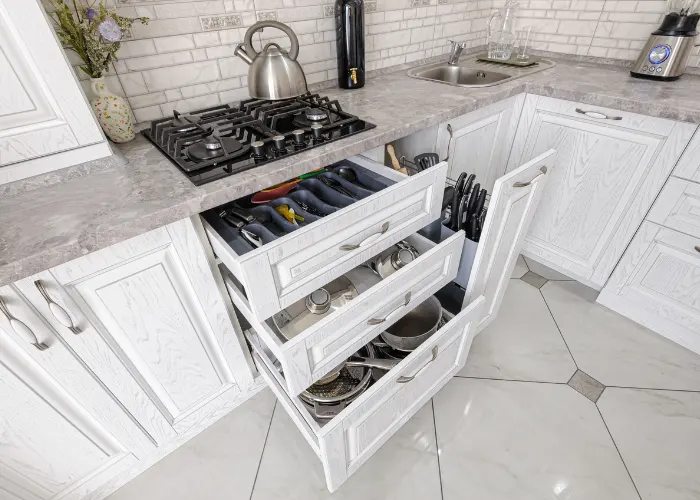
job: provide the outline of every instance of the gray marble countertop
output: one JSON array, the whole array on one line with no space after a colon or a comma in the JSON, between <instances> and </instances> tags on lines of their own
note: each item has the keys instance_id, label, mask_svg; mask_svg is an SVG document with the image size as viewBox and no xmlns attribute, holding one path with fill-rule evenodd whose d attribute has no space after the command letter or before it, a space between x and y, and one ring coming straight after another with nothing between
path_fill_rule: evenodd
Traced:
<instances>
[{"instance_id":1,"label":"gray marble countertop","mask_svg":"<svg viewBox=\"0 0 700 500\"><path fill-rule=\"evenodd\" d=\"M153 146L141 137L119 148L129 162L123 166L109 160L74 167L5 185L0 187L0 286L17 280L248 194L298 175L379 146L435 124L520 93L526 92L682 121L700 123L700 77L687 75L678 82L654 82L630 78L628 69L557 59L555 68L497 86L475 89L468 89L408 78L405 70L370 78L364 88L353 91L330 89L323 92L339 100L345 110L377 125L375 129L199 187L195 186Z\"/></svg>"}]
</instances>

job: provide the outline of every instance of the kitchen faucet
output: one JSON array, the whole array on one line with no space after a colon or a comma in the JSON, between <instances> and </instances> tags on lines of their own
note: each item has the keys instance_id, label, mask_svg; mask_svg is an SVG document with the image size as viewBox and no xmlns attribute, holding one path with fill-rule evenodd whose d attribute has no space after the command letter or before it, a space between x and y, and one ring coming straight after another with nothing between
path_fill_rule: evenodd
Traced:
<instances>
[{"instance_id":1,"label":"kitchen faucet","mask_svg":"<svg viewBox=\"0 0 700 500\"><path fill-rule=\"evenodd\" d=\"M450 54L448 61L448 65L455 65L457 64L462 51L467 46L467 42L458 42L450 40L451 45L452 43Z\"/></svg>"}]
</instances>

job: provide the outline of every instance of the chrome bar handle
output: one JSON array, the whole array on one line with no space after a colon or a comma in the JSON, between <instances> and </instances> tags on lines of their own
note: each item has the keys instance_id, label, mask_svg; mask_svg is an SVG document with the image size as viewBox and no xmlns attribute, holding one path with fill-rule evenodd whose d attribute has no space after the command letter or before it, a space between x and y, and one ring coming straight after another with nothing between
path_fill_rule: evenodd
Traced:
<instances>
[{"instance_id":1,"label":"chrome bar handle","mask_svg":"<svg viewBox=\"0 0 700 500\"><path fill-rule=\"evenodd\" d=\"M433 362L437 358L438 354L438 347L437 345L432 348L432 356L430 360L417 371L414 375L410 376L402 376L397 379L397 383L405 383L409 382L415 378L429 366L429 364Z\"/></svg>"},{"instance_id":2,"label":"chrome bar handle","mask_svg":"<svg viewBox=\"0 0 700 500\"><path fill-rule=\"evenodd\" d=\"M588 117L596 119L604 119L616 121L618 120L622 120L622 117L618 116L608 116L602 113L595 111L586 111L576 107L575 111L580 114L582 114Z\"/></svg>"},{"instance_id":3,"label":"chrome bar handle","mask_svg":"<svg viewBox=\"0 0 700 500\"><path fill-rule=\"evenodd\" d=\"M31 329L23 322L19 320L12 315L0 296L0 310L9 322L11 327L18 335L41 351L48 349L48 345L40 341Z\"/></svg>"},{"instance_id":4,"label":"chrome bar handle","mask_svg":"<svg viewBox=\"0 0 700 500\"><path fill-rule=\"evenodd\" d=\"M58 322L67 328L76 335L82 333L74 324L70 316L64 308L54 301L48 294L43 284L39 279L33 282L40 293L47 303L51 312Z\"/></svg>"},{"instance_id":5,"label":"chrome bar handle","mask_svg":"<svg viewBox=\"0 0 700 500\"><path fill-rule=\"evenodd\" d=\"M544 166L540 168L541 173L534 177L534 178L527 182L515 182L512 186L517 188L526 187L530 185L538 178L543 175L546 175L547 171L548 171L546 166Z\"/></svg>"},{"instance_id":6,"label":"chrome bar handle","mask_svg":"<svg viewBox=\"0 0 700 500\"><path fill-rule=\"evenodd\" d=\"M358 244L352 244L342 245L338 248L343 251L348 251L355 250L376 239L381 235L387 232L390 224L388 220L382 224L380 231L369 236Z\"/></svg>"},{"instance_id":7,"label":"chrome bar handle","mask_svg":"<svg viewBox=\"0 0 700 500\"><path fill-rule=\"evenodd\" d=\"M372 318L367 321L367 325L377 325L385 322L395 313L405 307L410 303L411 299L411 292L408 292L404 298L404 302L398 307L392 311L383 318Z\"/></svg>"}]
</instances>

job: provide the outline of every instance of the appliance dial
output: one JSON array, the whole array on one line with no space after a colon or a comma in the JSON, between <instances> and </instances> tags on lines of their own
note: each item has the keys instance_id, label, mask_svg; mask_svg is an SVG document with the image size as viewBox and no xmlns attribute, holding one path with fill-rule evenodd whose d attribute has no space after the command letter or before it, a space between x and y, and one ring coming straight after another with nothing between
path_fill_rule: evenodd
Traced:
<instances>
[{"instance_id":1,"label":"appliance dial","mask_svg":"<svg viewBox=\"0 0 700 500\"><path fill-rule=\"evenodd\" d=\"M667 45L658 45L651 50L648 57L650 63L655 65L660 64L667 60L671 53L671 48Z\"/></svg>"}]
</instances>

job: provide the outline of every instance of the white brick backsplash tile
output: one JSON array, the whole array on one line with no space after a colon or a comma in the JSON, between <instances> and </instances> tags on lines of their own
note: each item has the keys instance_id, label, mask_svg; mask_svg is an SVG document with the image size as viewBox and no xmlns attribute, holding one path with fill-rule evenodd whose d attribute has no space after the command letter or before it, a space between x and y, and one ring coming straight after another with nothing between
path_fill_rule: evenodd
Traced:
<instances>
[{"instance_id":1,"label":"white brick backsplash tile","mask_svg":"<svg viewBox=\"0 0 700 500\"><path fill-rule=\"evenodd\" d=\"M196 62L203 61L207 59L206 49L202 48L203 49L196 49L191 51L193 57L193 61Z\"/></svg>"},{"instance_id":2,"label":"white brick backsplash tile","mask_svg":"<svg viewBox=\"0 0 700 500\"><path fill-rule=\"evenodd\" d=\"M222 104L229 103L237 103L243 100L249 99L250 95L247 86L242 88L221 92L218 94Z\"/></svg>"},{"instance_id":3,"label":"white brick backsplash tile","mask_svg":"<svg viewBox=\"0 0 700 500\"><path fill-rule=\"evenodd\" d=\"M221 70L221 77L225 79L240 76L247 75L249 66L243 61L237 57L221 59L217 61Z\"/></svg>"},{"instance_id":4,"label":"white brick backsplash tile","mask_svg":"<svg viewBox=\"0 0 700 500\"><path fill-rule=\"evenodd\" d=\"M166 116L172 115L173 111L176 110L180 112L187 112L203 108L214 106L222 103L217 93L208 95L162 104L160 106L162 113Z\"/></svg>"},{"instance_id":5,"label":"white brick backsplash tile","mask_svg":"<svg viewBox=\"0 0 700 500\"><path fill-rule=\"evenodd\" d=\"M155 7L146 5L142 6L135 6L136 14L139 17L147 17L150 19L156 19Z\"/></svg>"},{"instance_id":6,"label":"white brick backsplash tile","mask_svg":"<svg viewBox=\"0 0 700 500\"><path fill-rule=\"evenodd\" d=\"M599 38L597 37L604 38L610 38L614 27L614 23L610 22L604 22L600 21L598 24L594 33L594 37Z\"/></svg>"},{"instance_id":7,"label":"white brick backsplash tile","mask_svg":"<svg viewBox=\"0 0 700 500\"><path fill-rule=\"evenodd\" d=\"M403 23L397 22L391 23L386 23L369 26L367 28L367 33L372 34L377 34L390 32L398 30ZM406 24L407 27L407 21Z\"/></svg>"},{"instance_id":8,"label":"white brick backsplash tile","mask_svg":"<svg viewBox=\"0 0 700 500\"><path fill-rule=\"evenodd\" d=\"M164 37L152 39L159 54L160 53L164 53L182 51L196 48L195 45L193 35L175 35L177 36Z\"/></svg>"},{"instance_id":9,"label":"white brick backsplash tile","mask_svg":"<svg viewBox=\"0 0 700 500\"><path fill-rule=\"evenodd\" d=\"M220 14L225 12L223 0L208 0L206 1L182 2L174 3L160 4L154 6L157 19L162 19L186 17L210 14Z\"/></svg>"},{"instance_id":10,"label":"white brick backsplash tile","mask_svg":"<svg viewBox=\"0 0 700 500\"><path fill-rule=\"evenodd\" d=\"M596 29L597 21L584 21L562 20L559 25L558 33L563 33L571 35L593 35Z\"/></svg>"},{"instance_id":11,"label":"white brick backsplash tile","mask_svg":"<svg viewBox=\"0 0 700 500\"><path fill-rule=\"evenodd\" d=\"M251 11L255 9L254 2L253 0L233 0L233 6L235 11Z\"/></svg>"},{"instance_id":12,"label":"white brick backsplash tile","mask_svg":"<svg viewBox=\"0 0 700 500\"><path fill-rule=\"evenodd\" d=\"M600 19L601 13L599 12L579 12L579 17L577 17L581 20L594 20L598 21Z\"/></svg>"},{"instance_id":13,"label":"white brick backsplash tile","mask_svg":"<svg viewBox=\"0 0 700 500\"><path fill-rule=\"evenodd\" d=\"M181 97L185 99L218 92L226 91L239 88L241 87L241 78L233 78L231 79L226 79L207 83L184 87L179 90Z\"/></svg>"},{"instance_id":14,"label":"white brick backsplash tile","mask_svg":"<svg viewBox=\"0 0 700 500\"><path fill-rule=\"evenodd\" d=\"M206 32L198 33L193 35L195 46L199 48L220 45L221 42L219 36L219 32L215 31L210 32Z\"/></svg>"},{"instance_id":15,"label":"white brick backsplash tile","mask_svg":"<svg viewBox=\"0 0 700 500\"><path fill-rule=\"evenodd\" d=\"M138 40L122 42L116 56L120 58L125 58L136 57L155 54L156 52L155 46L153 40L146 39L144 40Z\"/></svg>"},{"instance_id":16,"label":"white brick backsplash tile","mask_svg":"<svg viewBox=\"0 0 700 500\"><path fill-rule=\"evenodd\" d=\"M648 38L649 34L657 29L657 24L631 23L621 23L615 23L612 32L615 38L622 39L631 39L644 40Z\"/></svg>"},{"instance_id":17,"label":"white brick backsplash tile","mask_svg":"<svg viewBox=\"0 0 700 500\"><path fill-rule=\"evenodd\" d=\"M194 17L188 17L186 18L180 18L160 20L159 19L151 20L148 25L136 24L132 25L132 32L135 39L141 39L182 34L193 33L201 31L201 27L198 18Z\"/></svg>"},{"instance_id":18,"label":"white brick backsplash tile","mask_svg":"<svg viewBox=\"0 0 700 500\"><path fill-rule=\"evenodd\" d=\"M375 35L374 40L374 46L375 50L379 50L385 48L393 47L401 45L410 39L410 31L405 30L386 33Z\"/></svg>"},{"instance_id":19,"label":"white brick backsplash tile","mask_svg":"<svg viewBox=\"0 0 700 500\"><path fill-rule=\"evenodd\" d=\"M316 73L306 74L306 79L308 84L310 84L319 83L327 80L327 75L326 71L322 71Z\"/></svg>"},{"instance_id":20,"label":"white brick backsplash tile","mask_svg":"<svg viewBox=\"0 0 700 500\"><path fill-rule=\"evenodd\" d=\"M612 48L608 50L607 57L616 59L631 60L636 59L639 54L637 50L625 49L618 49Z\"/></svg>"},{"instance_id":21,"label":"white brick backsplash tile","mask_svg":"<svg viewBox=\"0 0 700 500\"><path fill-rule=\"evenodd\" d=\"M323 10L321 5L314 5L316 6L298 7L287 9L281 9L277 10L277 20L284 23L288 23L292 21L300 21L323 18Z\"/></svg>"},{"instance_id":22,"label":"white brick backsplash tile","mask_svg":"<svg viewBox=\"0 0 700 500\"><path fill-rule=\"evenodd\" d=\"M146 71L143 72L144 79L148 87L151 91L168 89L181 87L189 85L217 80L221 77L220 71L216 61L206 61L177 66Z\"/></svg>"},{"instance_id":23,"label":"white brick backsplash tile","mask_svg":"<svg viewBox=\"0 0 700 500\"><path fill-rule=\"evenodd\" d=\"M575 11L570 11L567 10L563 11L556 11L555 14L555 18L560 19L578 19L579 15L579 12Z\"/></svg>"},{"instance_id":24,"label":"white brick backsplash tile","mask_svg":"<svg viewBox=\"0 0 700 500\"><path fill-rule=\"evenodd\" d=\"M172 89L170 90L166 90L165 93L166 98L168 102L178 101L179 100L183 99L183 97L182 92L178 89Z\"/></svg>"},{"instance_id":25,"label":"white brick backsplash tile","mask_svg":"<svg viewBox=\"0 0 700 500\"><path fill-rule=\"evenodd\" d=\"M133 73L120 74L119 77L123 90L127 96L134 96L148 93L149 89L147 87L143 75L138 72L131 72Z\"/></svg>"},{"instance_id":26,"label":"white brick backsplash tile","mask_svg":"<svg viewBox=\"0 0 700 500\"><path fill-rule=\"evenodd\" d=\"M651 23L658 24L661 20L663 16L662 14L646 13L624 13L614 12L608 14L608 20L612 21L621 22Z\"/></svg>"},{"instance_id":27,"label":"white brick backsplash tile","mask_svg":"<svg viewBox=\"0 0 700 500\"><path fill-rule=\"evenodd\" d=\"M295 2L287 0L254 0L254 9L259 10L266 10L279 9L287 7L293 7Z\"/></svg>"},{"instance_id":28,"label":"white brick backsplash tile","mask_svg":"<svg viewBox=\"0 0 700 500\"><path fill-rule=\"evenodd\" d=\"M588 51L587 55L595 57L606 57L608 48L602 47L597 47L591 46Z\"/></svg>"},{"instance_id":29,"label":"white brick backsplash tile","mask_svg":"<svg viewBox=\"0 0 700 500\"><path fill-rule=\"evenodd\" d=\"M138 96L130 97L129 100L130 103L133 108L140 108L160 104L167 102L167 99L164 92L157 92Z\"/></svg>"},{"instance_id":30,"label":"white brick backsplash tile","mask_svg":"<svg viewBox=\"0 0 700 500\"><path fill-rule=\"evenodd\" d=\"M233 57L235 56L234 52L236 47L233 45L222 45L220 46L210 47L205 49L208 59L218 59L228 57Z\"/></svg>"},{"instance_id":31,"label":"white brick backsplash tile","mask_svg":"<svg viewBox=\"0 0 700 500\"><path fill-rule=\"evenodd\" d=\"M335 56L335 51L331 43L325 41L324 43L302 46L299 52L298 60L300 63L304 63L330 59Z\"/></svg>"},{"instance_id":32,"label":"white brick backsplash tile","mask_svg":"<svg viewBox=\"0 0 700 500\"><path fill-rule=\"evenodd\" d=\"M159 106L153 106L139 109L133 109L134 116L137 123L141 123L158 119L163 118L164 116Z\"/></svg>"},{"instance_id":33,"label":"white brick backsplash tile","mask_svg":"<svg viewBox=\"0 0 700 500\"><path fill-rule=\"evenodd\" d=\"M226 15L210 16L200 16L199 19L202 31L217 30L231 28L244 25L242 14L224 14Z\"/></svg>"},{"instance_id":34,"label":"white brick backsplash tile","mask_svg":"<svg viewBox=\"0 0 700 500\"><path fill-rule=\"evenodd\" d=\"M317 27L316 20L308 20L304 21L299 21L286 23L291 27L298 36L300 34L313 33L317 31Z\"/></svg>"},{"instance_id":35,"label":"white brick backsplash tile","mask_svg":"<svg viewBox=\"0 0 700 500\"><path fill-rule=\"evenodd\" d=\"M558 10L569 9L571 6L571 1L569 0L554 0L553 3L552 8ZM581 10L579 9L573 9L576 10Z\"/></svg>"},{"instance_id":36,"label":"white brick backsplash tile","mask_svg":"<svg viewBox=\"0 0 700 500\"><path fill-rule=\"evenodd\" d=\"M233 29L229 29L227 30L222 30L218 32L220 39L222 45L231 45L235 44L242 43L244 38L245 30Z\"/></svg>"},{"instance_id":37,"label":"white brick backsplash tile","mask_svg":"<svg viewBox=\"0 0 700 500\"><path fill-rule=\"evenodd\" d=\"M113 66L116 73L119 74L127 73L128 69L125 62L121 60L119 60L113 62Z\"/></svg>"},{"instance_id":38,"label":"white brick backsplash tile","mask_svg":"<svg viewBox=\"0 0 700 500\"><path fill-rule=\"evenodd\" d=\"M126 60L127 67L131 71L140 71L148 69L151 69L188 63L193 61L191 52L186 51L184 52L179 52L155 55L129 59Z\"/></svg>"},{"instance_id":39,"label":"white brick backsplash tile","mask_svg":"<svg viewBox=\"0 0 700 500\"><path fill-rule=\"evenodd\" d=\"M592 46L609 48L616 47L617 43L618 42L614 39L602 38L594 38L591 44Z\"/></svg>"},{"instance_id":40,"label":"white brick backsplash tile","mask_svg":"<svg viewBox=\"0 0 700 500\"><path fill-rule=\"evenodd\" d=\"M397 10L393 11L387 11L386 13L380 12L376 13L376 14L385 16L384 17L384 21L387 22L399 21L403 20L403 15L404 11L400 10Z\"/></svg>"},{"instance_id":41,"label":"white brick backsplash tile","mask_svg":"<svg viewBox=\"0 0 700 500\"><path fill-rule=\"evenodd\" d=\"M666 6L666 2L662 0L640 0L637 4L635 11L638 12L642 12L661 13L665 12Z\"/></svg>"}]
</instances>

